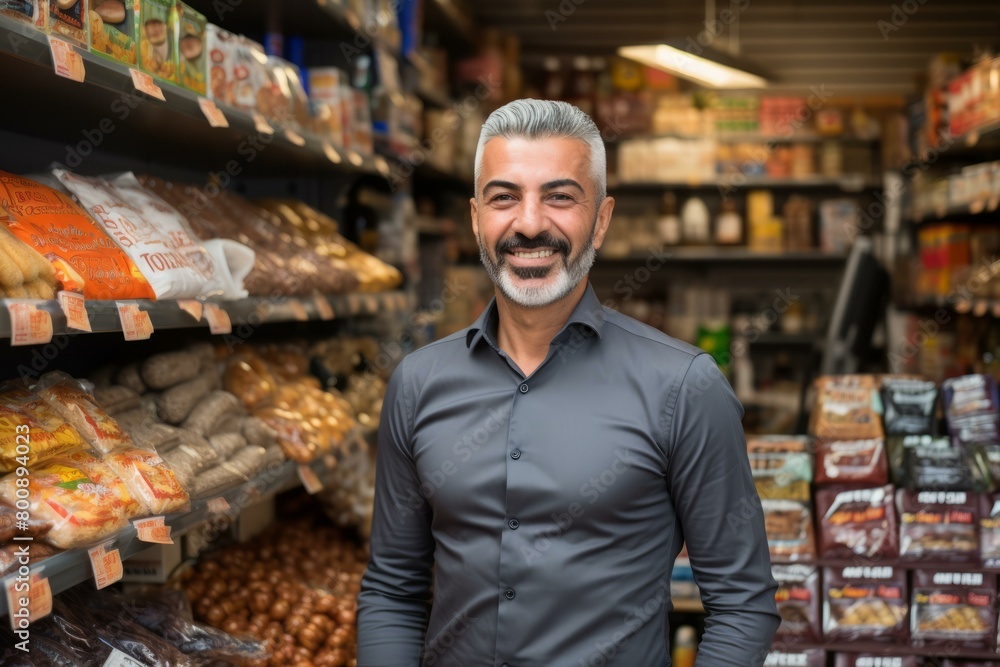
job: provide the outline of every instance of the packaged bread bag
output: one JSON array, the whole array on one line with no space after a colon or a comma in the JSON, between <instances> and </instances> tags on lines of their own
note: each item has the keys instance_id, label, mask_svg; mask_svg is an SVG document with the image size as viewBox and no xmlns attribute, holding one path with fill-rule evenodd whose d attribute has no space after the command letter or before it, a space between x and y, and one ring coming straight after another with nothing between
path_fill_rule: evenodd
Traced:
<instances>
[{"instance_id":1,"label":"packaged bread bag","mask_svg":"<svg viewBox=\"0 0 1000 667\"><path fill-rule=\"evenodd\" d=\"M56 169L52 173L80 202L90 215L132 260L140 269L152 288L157 299L172 299L196 297L205 293L205 288L215 270L206 251L193 241L178 223L152 216L148 220L145 210L131 206L113 184L103 179L80 176L64 170Z\"/></svg>"},{"instance_id":2,"label":"packaged bread bag","mask_svg":"<svg viewBox=\"0 0 1000 667\"><path fill-rule=\"evenodd\" d=\"M91 52L133 66L137 64L136 30L139 11L139 0L86 0L89 43Z\"/></svg>"},{"instance_id":3,"label":"packaged bread bag","mask_svg":"<svg viewBox=\"0 0 1000 667\"><path fill-rule=\"evenodd\" d=\"M16 237L35 249L53 265L60 289L82 293L87 299L110 300L151 299L156 297L147 280L133 262L68 195L29 179L0 171L0 209L6 212L5 225Z\"/></svg>"},{"instance_id":4,"label":"packaged bread bag","mask_svg":"<svg viewBox=\"0 0 1000 667\"><path fill-rule=\"evenodd\" d=\"M52 409L44 399L19 384L7 383L0 385L0 473L9 472L21 466L30 467L68 451L86 446L86 442L77 430Z\"/></svg>"},{"instance_id":5,"label":"packaged bread bag","mask_svg":"<svg viewBox=\"0 0 1000 667\"><path fill-rule=\"evenodd\" d=\"M118 448L132 446L132 440L119 424L99 407L93 397L80 382L62 371L53 371L42 376L31 389L44 399L53 410L81 433L91 446L104 454Z\"/></svg>"}]
</instances>

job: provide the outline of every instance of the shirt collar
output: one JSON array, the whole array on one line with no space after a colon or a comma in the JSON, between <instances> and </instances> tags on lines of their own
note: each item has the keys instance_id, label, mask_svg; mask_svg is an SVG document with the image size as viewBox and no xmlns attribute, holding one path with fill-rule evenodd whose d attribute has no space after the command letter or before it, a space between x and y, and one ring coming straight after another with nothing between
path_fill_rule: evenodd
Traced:
<instances>
[{"instance_id":1,"label":"shirt collar","mask_svg":"<svg viewBox=\"0 0 1000 667\"><path fill-rule=\"evenodd\" d=\"M593 331L600 340L605 316L603 307L592 286L589 282L586 290L565 324L555 338L559 339L566 330L574 325L580 325ZM469 349L474 348L485 337L496 330L496 296L490 300L484 311L469 328L466 333L466 342Z\"/></svg>"}]
</instances>

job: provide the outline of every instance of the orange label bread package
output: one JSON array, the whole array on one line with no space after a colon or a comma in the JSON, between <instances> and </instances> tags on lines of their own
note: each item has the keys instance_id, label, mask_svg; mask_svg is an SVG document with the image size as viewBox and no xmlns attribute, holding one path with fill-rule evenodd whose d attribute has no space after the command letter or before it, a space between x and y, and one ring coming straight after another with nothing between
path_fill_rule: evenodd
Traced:
<instances>
[{"instance_id":1,"label":"orange label bread package","mask_svg":"<svg viewBox=\"0 0 1000 667\"><path fill-rule=\"evenodd\" d=\"M13 234L39 252L53 264L61 289L80 292L87 298L105 300L154 299L153 290L143 275L130 259L68 195L31 180L0 171L0 207L9 216L4 222Z\"/></svg>"},{"instance_id":2,"label":"orange label bread package","mask_svg":"<svg viewBox=\"0 0 1000 667\"><path fill-rule=\"evenodd\" d=\"M62 371L54 371L44 375L32 389L48 403L52 409L80 432L92 446L101 452L106 453L121 447L132 447L132 440L117 422L98 406L93 396L76 380Z\"/></svg>"},{"instance_id":3,"label":"orange label bread package","mask_svg":"<svg viewBox=\"0 0 1000 667\"><path fill-rule=\"evenodd\" d=\"M12 471L21 466L30 468L43 461L72 449L85 447L86 443L78 431L58 414L38 395L19 385L11 383L0 384L0 473Z\"/></svg>"}]
</instances>

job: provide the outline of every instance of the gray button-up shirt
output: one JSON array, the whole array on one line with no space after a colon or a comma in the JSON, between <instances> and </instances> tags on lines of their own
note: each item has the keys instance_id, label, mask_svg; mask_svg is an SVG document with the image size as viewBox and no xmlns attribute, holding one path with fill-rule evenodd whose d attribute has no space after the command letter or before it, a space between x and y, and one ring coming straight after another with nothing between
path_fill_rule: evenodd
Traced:
<instances>
[{"instance_id":1,"label":"gray button-up shirt","mask_svg":"<svg viewBox=\"0 0 1000 667\"><path fill-rule=\"evenodd\" d=\"M370 561L358 600L358 667L660 667L669 664L669 584L674 560L685 541L708 616L698 666L760 666L779 622L762 513L748 463L739 403L711 356L601 305L590 285L566 325L552 341L546 360L528 378L496 345L496 309L493 301L474 326L421 348L403 360L389 382L378 435L377 481Z\"/></svg>"}]
</instances>

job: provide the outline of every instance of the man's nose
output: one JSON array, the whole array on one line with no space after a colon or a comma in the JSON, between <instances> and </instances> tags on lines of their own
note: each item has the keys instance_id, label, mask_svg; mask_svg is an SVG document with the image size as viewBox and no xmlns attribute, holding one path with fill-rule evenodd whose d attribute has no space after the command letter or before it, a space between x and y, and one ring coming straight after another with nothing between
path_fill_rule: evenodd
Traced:
<instances>
[{"instance_id":1,"label":"man's nose","mask_svg":"<svg viewBox=\"0 0 1000 667\"><path fill-rule=\"evenodd\" d=\"M541 233L547 231L551 228L551 222L546 213L543 206L540 202L530 199L525 199L512 226L512 231L517 232L528 238L533 238L537 236Z\"/></svg>"}]
</instances>

